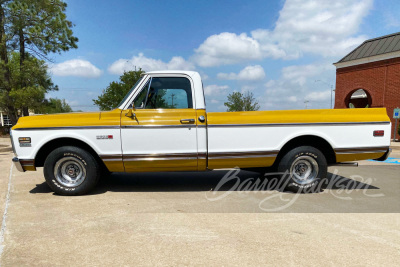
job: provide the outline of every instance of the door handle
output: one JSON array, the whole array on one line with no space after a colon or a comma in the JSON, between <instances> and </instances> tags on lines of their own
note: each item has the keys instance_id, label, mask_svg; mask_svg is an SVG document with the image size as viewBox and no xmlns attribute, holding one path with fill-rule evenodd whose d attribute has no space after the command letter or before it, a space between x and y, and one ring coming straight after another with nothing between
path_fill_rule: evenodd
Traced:
<instances>
[{"instance_id":1,"label":"door handle","mask_svg":"<svg viewBox=\"0 0 400 267\"><path fill-rule=\"evenodd\" d=\"M191 124L195 123L195 119L182 119L179 121L183 124Z\"/></svg>"}]
</instances>

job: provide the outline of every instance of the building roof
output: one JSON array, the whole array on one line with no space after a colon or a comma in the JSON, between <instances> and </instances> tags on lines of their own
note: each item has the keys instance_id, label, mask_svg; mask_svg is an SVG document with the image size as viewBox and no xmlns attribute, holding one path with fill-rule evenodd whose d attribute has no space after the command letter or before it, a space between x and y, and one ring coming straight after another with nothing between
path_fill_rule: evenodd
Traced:
<instances>
[{"instance_id":1,"label":"building roof","mask_svg":"<svg viewBox=\"0 0 400 267\"><path fill-rule=\"evenodd\" d=\"M336 63L341 63L355 60L374 56L400 51L400 32L392 34L364 41L363 43Z\"/></svg>"}]
</instances>

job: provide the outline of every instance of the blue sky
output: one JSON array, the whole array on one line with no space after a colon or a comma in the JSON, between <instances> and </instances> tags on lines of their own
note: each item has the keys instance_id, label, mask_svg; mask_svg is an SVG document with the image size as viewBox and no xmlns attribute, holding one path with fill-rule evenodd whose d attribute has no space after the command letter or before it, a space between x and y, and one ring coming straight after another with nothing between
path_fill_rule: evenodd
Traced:
<instances>
[{"instance_id":1,"label":"blue sky","mask_svg":"<svg viewBox=\"0 0 400 267\"><path fill-rule=\"evenodd\" d=\"M226 1L132 1L68 0L67 17L75 24L74 35L79 38L78 49L50 56L53 62L49 63L53 80L59 87L60 91L49 93L50 97L65 98L74 110L94 111L98 108L92 105L92 99L97 97L110 82L117 80L124 70L128 70L136 66L148 71L166 69L196 70L202 75L205 88L208 111L225 111L223 103L231 91L252 91L259 102L262 110L289 109L303 109L307 100L308 108L330 108L330 88L335 85L335 68L333 64L365 40L400 31L400 2L393 0L342 0L330 1L326 0Z\"/></svg>"}]
</instances>

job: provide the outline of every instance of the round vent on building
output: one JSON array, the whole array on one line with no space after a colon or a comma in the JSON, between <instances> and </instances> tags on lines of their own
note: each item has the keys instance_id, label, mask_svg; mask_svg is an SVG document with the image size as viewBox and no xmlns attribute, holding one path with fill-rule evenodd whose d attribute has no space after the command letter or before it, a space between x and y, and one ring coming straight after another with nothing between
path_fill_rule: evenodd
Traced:
<instances>
[{"instance_id":1,"label":"round vent on building","mask_svg":"<svg viewBox=\"0 0 400 267\"><path fill-rule=\"evenodd\" d=\"M346 106L349 108L367 108L371 106L372 102L371 96L369 94L366 90L362 89L358 89L349 93L350 94L346 97L347 101Z\"/></svg>"}]
</instances>

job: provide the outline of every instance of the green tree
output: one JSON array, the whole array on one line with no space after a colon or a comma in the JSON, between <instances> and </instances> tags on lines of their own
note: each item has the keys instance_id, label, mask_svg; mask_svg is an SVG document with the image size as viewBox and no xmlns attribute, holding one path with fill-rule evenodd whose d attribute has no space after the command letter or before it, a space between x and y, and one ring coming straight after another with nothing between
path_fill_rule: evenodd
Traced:
<instances>
[{"instance_id":1,"label":"green tree","mask_svg":"<svg viewBox=\"0 0 400 267\"><path fill-rule=\"evenodd\" d=\"M146 104L146 108L152 109L155 108L161 108L172 109L176 107L176 104L170 105L167 100L166 97L166 90L162 89L155 91L150 88L150 90Z\"/></svg>"},{"instance_id":2,"label":"green tree","mask_svg":"<svg viewBox=\"0 0 400 267\"><path fill-rule=\"evenodd\" d=\"M19 64L20 70L20 88L27 88L26 81L31 75L24 64L25 60L30 53L42 59L47 59L48 53L58 53L69 50L71 48L77 48L77 38L73 36L72 29L73 25L71 21L67 20L65 12L67 5L64 1L58 0L15 0L8 3L9 19L9 26L10 44L14 49L18 49L20 54L20 60ZM29 116L28 108L33 108L31 105L22 107L24 116Z\"/></svg>"},{"instance_id":3,"label":"green tree","mask_svg":"<svg viewBox=\"0 0 400 267\"><path fill-rule=\"evenodd\" d=\"M43 78L44 76L35 77L36 73L41 68L36 68L38 63L31 59L37 57L41 59L47 59L48 53L60 53L71 48L76 48L78 39L73 36L72 27L72 23L66 19L65 11L67 6L65 2L61 0L2 0L0 3L0 96L2 100L1 104L3 109L8 112L12 123L16 124L18 109L22 110L24 115L29 115L28 108L35 109L37 103L44 103L40 99L44 100L44 92L49 89L43 83L31 82L39 78ZM10 62L9 56L13 57L15 51L19 51L18 65L19 71L16 75L15 66L15 62Z\"/></svg>"},{"instance_id":4,"label":"green tree","mask_svg":"<svg viewBox=\"0 0 400 267\"><path fill-rule=\"evenodd\" d=\"M72 48L77 48L78 38L74 37L72 29L73 25L71 21L67 20L66 13L65 15L67 4L61 0L15 0L10 2L8 6L10 15L10 30L13 37L12 43L19 51L23 59L26 49L37 56L44 57L51 53L59 53L63 51L67 51Z\"/></svg>"},{"instance_id":5,"label":"green tree","mask_svg":"<svg viewBox=\"0 0 400 267\"><path fill-rule=\"evenodd\" d=\"M25 107L29 107L34 110L39 108L44 102L46 93L50 91L58 90L58 87L53 84L49 75L48 75L46 62L38 59L28 54L26 57L24 65L25 73L29 73L29 76L25 76L23 86L20 82L22 74L19 66L20 54L17 52L11 52L7 66L9 73L8 85L10 86L10 90L0 90L0 108L7 110L7 107L12 106L16 109L22 110Z\"/></svg>"},{"instance_id":6,"label":"green tree","mask_svg":"<svg viewBox=\"0 0 400 267\"><path fill-rule=\"evenodd\" d=\"M10 35L7 30L8 28L8 1L1 1L0 4L0 94L1 100L0 105L2 105L2 109L7 112L9 116L12 123L16 123L17 119L17 112L15 108L12 104L9 94L11 90L11 84L10 82L11 76L8 59L8 54Z\"/></svg>"},{"instance_id":7,"label":"green tree","mask_svg":"<svg viewBox=\"0 0 400 267\"><path fill-rule=\"evenodd\" d=\"M68 105L64 99L50 98L49 100L45 99L38 109L35 110L35 113L46 114L63 113L67 113L72 112L72 108Z\"/></svg>"},{"instance_id":8,"label":"green tree","mask_svg":"<svg viewBox=\"0 0 400 267\"><path fill-rule=\"evenodd\" d=\"M227 112L239 111L254 111L259 110L260 107L258 102L254 97L253 93L249 91L247 91L247 92L243 94L239 92L234 92L228 95L228 101L223 104L227 107Z\"/></svg>"},{"instance_id":9,"label":"green tree","mask_svg":"<svg viewBox=\"0 0 400 267\"><path fill-rule=\"evenodd\" d=\"M140 67L139 70L123 72L125 73L119 78L121 80L118 82L114 82L116 81L111 82L103 92L97 99L92 99L95 105L99 106L100 110L111 110L117 107L117 106L123 99L136 82L140 79L141 75L144 72Z\"/></svg>"}]
</instances>

